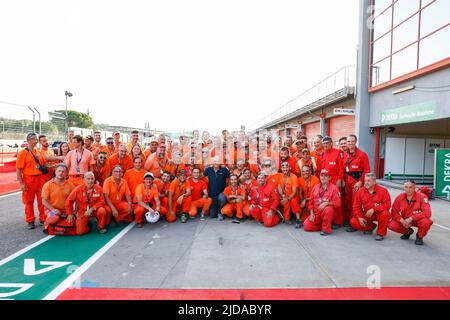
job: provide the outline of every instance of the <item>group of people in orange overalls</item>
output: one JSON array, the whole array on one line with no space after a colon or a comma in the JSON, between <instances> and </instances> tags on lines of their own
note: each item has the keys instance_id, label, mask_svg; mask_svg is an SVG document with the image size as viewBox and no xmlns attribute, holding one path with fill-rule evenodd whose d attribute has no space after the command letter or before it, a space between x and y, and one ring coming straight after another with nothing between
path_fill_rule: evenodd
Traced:
<instances>
[{"instance_id":1,"label":"group of people in orange overalls","mask_svg":"<svg viewBox=\"0 0 450 320\"><path fill-rule=\"evenodd\" d=\"M403 192L391 203L389 192L376 182L376 177L371 171L367 154L356 146L358 137L351 135L341 138L335 145L329 136L316 135L310 146L305 135L299 134L295 137L250 136L243 131L232 134L225 129L219 136L212 136L206 131L200 136L199 130L194 130L191 137L181 135L177 142L163 135L152 137L146 147L139 140L139 131L131 131L131 140L128 144L120 142L120 133L116 132L103 143L100 131L85 137L69 133L65 154L55 154L48 146L47 137L30 133L27 137L28 147L19 153L17 161L17 177L21 185L28 229L35 229L34 201L37 197L40 223L45 229L63 219L75 226L79 235L89 232L88 224L91 217L96 218L99 232L104 234L113 219L117 223L128 223L134 220L139 228L145 224L145 213L158 214L169 223L179 220L184 223L198 215L200 220L216 218L220 221L229 218L235 224L251 219L270 228L282 222L309 231L318 231L325 236L343 226L349 232L360 230L371 235L376 228L376 240L383 241L388 229L402 234L401 239L409 239L413 232L412 227L418 227L415 244L421 245L432 224L430 206L426 195L416 191L415 181L405 181Z\"/></svg>"}]
</instances>

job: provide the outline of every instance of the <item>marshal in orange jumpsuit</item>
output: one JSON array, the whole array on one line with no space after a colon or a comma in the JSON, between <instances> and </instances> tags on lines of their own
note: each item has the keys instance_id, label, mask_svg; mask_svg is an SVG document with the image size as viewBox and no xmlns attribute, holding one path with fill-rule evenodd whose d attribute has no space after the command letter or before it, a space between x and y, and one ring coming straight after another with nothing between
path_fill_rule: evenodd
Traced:
<instances>
[{"instance_id":1,"label":"marshal in orange jumpsuit","mask_svg":"<svg viewBox=\"0 0 450 320\"><path fill-rule=\"evenodd\" d=\"M161 212L161 208L158 194L158 190L156 186L152 181L150 186L146 186L145 182L138 185L135 191L133 203L134 203L133 208L135 215L135 222L140 225L143 221L143 217L146 212L149 211L148 209L139 204L139 200L145 204L153 210Z\"/></svg>"},{"instance_id":2,"label":"marshal in orange jumpsuit","mask_svg":"<svg viewBox=\"0 0 450 320\"><path fill-rule=\"evenodd\" d=\"M105 208L109 216L112 214L116 222L124 221L127 222L131 222L132 220L131 192L125 179L120 178L120 182L116 182L114 175L114 171L119 167L113 168L113 175L105 180L103 186L103 191L105 198L106 203ZM112 206L117 210L117 216L114 216L113 211L108 202L108 198Z\"/></svg>"},{"instance_id":3,"label":"marshal in orange jumpsuit","mask_svg":"<svg viewBox=\"0 0 450 320\"><path fill-rule=\"evenodd\" d=\"M410 225L418 228L417 234L420 238L424 238L427 234L433 223L431 219L431 208L427 197L425 194L418 192L414 192L410 202L408 200L405 193L399 194L394 201L391 212L392 216L392 220L389 224L389 229L397 233L404 234L411 234L412 228L406 228L402 225L401 220L406 220L407 219L412 220Z\"/></svg>"},{"instance_id":4,"label":"marshal in orange jumpsuit","mask_svg":"<svg viewBox=\"0 0 450 320\"><path fill-rule=\"evenodd\" d=\"M44 182L42 173L37 168L37 164L30 152L35 155L41 165L44 165L45 161L44 158L36 148L29 151L25 149L19 152L16 162L17 173L19 181L23 181L22 201L25 206L25 219L27 223L34 223L35 219L34 208L34 200L37 199L39 214L39 219L42 223L45 221L46 217L41 195Z\"/></svg>"},{"instance_id":5,"label":"marshal in orange jumpsuit","mask_svg":"<svg viewBox=\"0 0 450 320\"><path fill-rule=\"evenodd\" d=\"M374 221L378 222L377 234L383 237L386 236L389 222L391 215L389 211L391 207L391 201L389 193L387 189L379 185L375 184L373 193L370 193L368 189L364 187L359 190L354 194L353 211L353 216L350 221L351 226L356 230L365 231L372 231L374 227ZM362 226L357 218L361 218L367 221L366 226ZM373 213L371 216L367 216L367 212L372 210L373 208Z\"/></svg>"},{"instance_id":6,"label":"marshal in orange jumpsuit","mask_svg":"<svg viewBox=\"0 0 450 320\"><path fill-rule=\"evenodd\" d=\"M198 209L201 209L204 214L209 214L209 209L213 200L207 196L207 192L208 188L207 183L203 180L199 179L197 175L197 178L192 177L188 179L191 189L191 204L189 214L191 217L195 217L198 213Z\"/></svg>"},{"instance_id":7,"label":"marshal in orange jumpsuit","mask_svg":"<svg viewBox=\"0 0 450 320\"><path fill-rule=\"evenodd\" d=\"M256 222L260 222L262 220L265 227L272 227L276 225L280 220L279 216L276 213L279 203L279 196L272 185L266 183L264 174L259 173L257 181L258 181L258 185L252 189L250 194L251 200L250 213Z\"/></svg>"},{"instance_id":8,"label":"marshal in orange jumpsuit","mask_svg":"<svg viewBox=\"0 0 450 320\"><path fill-rule=\"evenodd\" d=\"M241 219L243 218L243 210L246 191L237 184L237 178L233 174L230 178L230 183L231 183L233 176L236 181L236 185L231 187L231 185L225 188L223 193L227 199L227 203L225 205L221 210L222 215L229 216L227 217L232 217L235 212L236 218ZM232 196L232 198L229 197Z\"/></svg>"},{"instance_id":9,"label":"marshal in orange jumpsuit","mask_svg":"<svg viewBox=\"0 0 450 320\"><path fill-rule=\"evenodd\" d=\"M88 232L88 224L90 216L95 217L98 222L98 229L101 231L105 229L106 224L108 221L108 214L105 208L105 202L103 194L103 188L99 185L94 184L89 191L85 183L81 185L74 188L66 200L65 206L67 215L74 214L74 206L76 203L77 212L76 227L78 236Z\"/></svg>"},{"instance_id":10,"label":"marshal in orange jumpsuit","mask_svg":"<svg viewBox=\"0 0 450 320\"><path fill-rule=\"evenodd\" d=\"M169 211L166 217L168 222L174 222L176 219L176 214L179 210L183 214L188 214L191 206L190 185L189 181L186 180L186 172L183 170L181 170L178 177L172 181L169 190Z\"/></svg>"},{"instance_id":11,"label":"marshal in orange jumpsuit","mask_svg":"<svg viewBox=\"0 0 450 320\"><path fill-rule=\"evenodd\" d=\"M304 231L322 231L321 235L327 235L331 233L332 222L336 214L337 210L341 205L340 193L338 189L334 184L327 182L326 188L322 182L323 176L327 176L329 180L328 172L324 168L321 172L321 184L316 185L311 191L310 198L308 205L309 210L313 212L314 216L311 215L304 223Z\"/></svg>"}]
</instances>

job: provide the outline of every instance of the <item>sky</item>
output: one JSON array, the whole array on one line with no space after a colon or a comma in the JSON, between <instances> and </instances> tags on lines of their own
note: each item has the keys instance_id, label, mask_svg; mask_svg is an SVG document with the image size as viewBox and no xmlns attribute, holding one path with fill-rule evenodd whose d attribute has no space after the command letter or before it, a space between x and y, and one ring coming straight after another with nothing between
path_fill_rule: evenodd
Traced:
<instances>
[{"instance_id":1,"label":"sky","mask_svg":"<svg viewBox=\"0 0 450 320\"><path fill-rule=\"evenodd\" d=\"M163 0L91 1L41 0L6 0L0 2L0 101L34 106L41 110L65 109L65 90L74 94L68 101L68 108L83 112L89 110L95 122L144 128L147 121L152 129L174 131L198 129L219 132L223 129L236 130L242 125L251 125L343 66L356 64L358 20L358 0ZM9 108L16 108L0 103L0 117Z\"/></svg>"}]
</instances>

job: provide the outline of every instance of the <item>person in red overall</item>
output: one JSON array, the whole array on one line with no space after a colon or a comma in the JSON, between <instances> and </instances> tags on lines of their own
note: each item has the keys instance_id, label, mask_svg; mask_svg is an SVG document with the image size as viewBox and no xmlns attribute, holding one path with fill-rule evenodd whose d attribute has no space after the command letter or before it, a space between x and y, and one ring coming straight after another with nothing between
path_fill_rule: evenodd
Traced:
<instances>
[{"instance_id":1,"label":"person in red overall","mask_svg":"<svg viewBox=\"0 0 450 320\"><path fill-rule=\"evenodd\" d=\"M372 234L373 230L377 227L377 234L374 240L382 241L386 235L388 226L390 219L391 198L387 189L377 184L375 175L372 173L367 173L365 176L365 186L355 193L353 203L353 216L349 222L354 229L362 231L366 234ZM378 228L374 222L374 221L378 221Z\"/></svg>"},{"instance_id":2,"label":"person in red overall","mask_svg":"<svg viewBox=\"0 0 450 320\"><path fill-rule=\"evenodd\" d=\"M263 172L259 172L257 179L257 186L252 189L250 194L251 200L251 204L249 208L251 216L253 217L256 222L261 223L261 222L267 227L272 227L279 223L280 219L284 219L281 213L277 211L279 203L279 197L275 190L274 186L266 183L266 176Z\"/></svg>"},{"instance_id":3,"label":"person in red overall","mask_svg":"<svg viewBox=\"0 0 450 320\"><path fill-rule=\"evenodd\" d=\"M310 194L310 198L308 203L308 207L310 211L310 216L304 223L304 231L321 231L321 236L326 236L331 234L332 222L336 214L338 208L341 206L341 202L339 190L334 184L330 183L330 176L327 170L322 169L320 176L320 184L315 185Z\"/></svg>"},{"instance_id":4,"label":"person in red overall","mask_svg":"<svg viewBox=\"0 0 450 320\"><path fill-rule=\"evenodd\" d=\"M74 212L74 204L76 204L77 212L76 224L77 234L80 235L87 233L89 231L88 224L90 217L95 217L98 221L98 229L101 234L107 233L105 226L109 219L108 214L105 208L106 203L103 194L103 187L95 183L95 175L91 172L85 172L83 179L85 183L74 188L66 200L65 205L67 215L72 215Z\"/></svg>"},{"instance_id":5,"label":"person in red overall","mask_svg":"<svg viewBox=\"0 0 450 320\"><path fill-rule=\"evenodd\" d=\"M333 147L333 142L331 137L325 136L322 141L323 149L322 155L319 159L318 164L318 170L320 171L324 169L328 171L330 176L330 183L335 184L340 192L343 186L344 174L343 158L343 154L341 150ZM335 218L333 222L332 228L336 229L343 225L342 202L341 205L337 211Z\"/></svg>"},{"instance_id":6,"label":"person in red overall","mask_svg":"<svg viewBox=\"0 0 450 320\"><path fill-rule=\"evenodd\" d=\"M406 240L410 238L414 231L411 227L417 227L418 229L415 242L416 245L423 245L423 239L427 234L433 223L431 219L431 209L428 198L425 194L416 191L416 183L410 179L409 181L405 182L404 187L405 192L398 195L394 201L391 212L392 216L392 220L389 224L388 228L392 231L402 234L401 239Z\"/></svg>"},{"instance_id":7,"label":"person in red overall","mask_svg":"<svg viewBox=\"0 0 450 320\"><path fill-rule=\"evenodd\" d=\"M343 222L347 227L346 232L354 232L356 231L349 223L353 215L352 213L353 197L354 193L358 191L363 186L365 178L365 174L370 172L370 165L368 157L366 153L360 149L356 147L357 137L354 135L349 135L347 138L348 151L344 154L343 161L345 172L344 180L345 184L345 194L343 216Z\"/></svg>"}]
</instances>

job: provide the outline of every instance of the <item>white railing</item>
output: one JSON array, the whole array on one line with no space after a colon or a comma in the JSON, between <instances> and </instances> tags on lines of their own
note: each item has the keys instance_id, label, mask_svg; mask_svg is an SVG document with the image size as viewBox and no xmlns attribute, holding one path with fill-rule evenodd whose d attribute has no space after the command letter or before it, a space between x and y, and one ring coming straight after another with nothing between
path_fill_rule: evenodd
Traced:
<instances>
[{"instance_id":1,"label":"white railing","mask_svg":"<svg viewBox=\"0 0 450 320\"><path fill-rule=\"evenodd\" d=\"M306 107L319 100L345 88L355 87L356 83L356 66L345 66L302 93L263 118L251 125L249 130L255 130L262 127L267 124L279 119L293 112Z\"/></svg>"}]
</instances>

